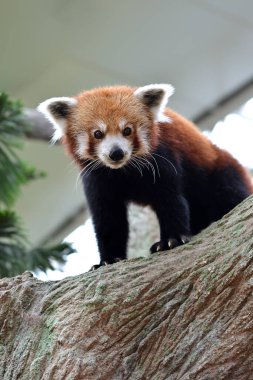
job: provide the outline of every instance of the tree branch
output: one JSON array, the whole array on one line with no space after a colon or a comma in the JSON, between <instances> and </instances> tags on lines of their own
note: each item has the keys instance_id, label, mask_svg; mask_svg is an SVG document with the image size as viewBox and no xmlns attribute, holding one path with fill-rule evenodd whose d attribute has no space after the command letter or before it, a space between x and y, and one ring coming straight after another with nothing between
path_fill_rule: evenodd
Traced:
<instances>
[{"instance_id":1,"label":"tree branch","mask_svg":"<svg viewBox=\"0 0 253 380\"><path fill-rule=\"evenodd\" d=\"M250 197L222 219L201 233L185 246L144 259L129 260L105 267L93 272L55 282L41 282L28 273L11 279L1 279L0 284L0 378L6 380L13 379L80 379L99 380L118 379L193 380L233 379L244 380L252 378L253 368L253 295L253 239L252 235L253 215L253 197Z\"/></svg>"},{"instance_id":2,"label":"tree branch","mask_svg":"<svg viewBox=\"0 0 253 380\"><path fill-rule=\"evenodd\" d=\"M25 120L27 121L27 124L31 126L30 130L25 132L25 133L28 138L42 140L49 142L51 140L53 133L53 129L51 123L38 111L34 109L31 109L25 108L24 111Z\"/></svg>"}]
</instances>

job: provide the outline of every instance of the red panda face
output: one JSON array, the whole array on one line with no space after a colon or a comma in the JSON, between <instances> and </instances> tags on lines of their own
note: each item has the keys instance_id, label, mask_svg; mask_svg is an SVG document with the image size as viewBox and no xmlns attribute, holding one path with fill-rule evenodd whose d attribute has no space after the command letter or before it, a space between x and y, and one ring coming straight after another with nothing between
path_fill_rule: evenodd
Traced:
<instances>
[{"instance_id":1,"label":"red panda face","mask_svg":"<svg viewBox=\"0 0 253 380\"><path fill-rule=\"evenodd\" d=\"M118 169L131 162L134 157L142 157L148 155L152 150L157 133L156 128L157 121L164 120L163 110L169 95L174 91L170 85L149 85L136 90L128 87L118 87L100 88L82 93L74 98L52 98L42 103L39 108L49 119L53 124L55 128L54 140L64 137L72 156L79 162L87 160L97 161L112 169Z\"/></svg>"},{"instance_id":2,"label":"red panda face","mask_svg":"<svg viewBox=\"0 0 253 380\"><path fill-rule=\"evenodd\" d=\"M94 160L99 159L104 165L114 169L124 166L130 159L134 151L140 154L147 154L149 149L148 140L148 136L142 139L139 135L140 126L137 126L123 119L118 120L114 125L108 123L106 119L102 120L97 120L93 122L91 127L87 129L76 136L77 144L76 152L80 159L83 159L88 157ZM148 129L148 119L145 124Z\"/></svg>"},{"instance_id":3,"label":"red panda face","mask_svg":"<svg viewBox=\"0 0 253 380\"><path fill-rule=\"evenodd\" d=\"M149 153L150 149L150 141L153 122L152 116L133 95L133 90L128 88L117 89L111 88L95 90L79 95L77 98L78 105L72 115L68 136L75 139L75 152L81 160L87 158L94 160L99 159L104 165L114 169L119 168L127 164L133 155L145 155Z\"/></svg>"}]
</instances>

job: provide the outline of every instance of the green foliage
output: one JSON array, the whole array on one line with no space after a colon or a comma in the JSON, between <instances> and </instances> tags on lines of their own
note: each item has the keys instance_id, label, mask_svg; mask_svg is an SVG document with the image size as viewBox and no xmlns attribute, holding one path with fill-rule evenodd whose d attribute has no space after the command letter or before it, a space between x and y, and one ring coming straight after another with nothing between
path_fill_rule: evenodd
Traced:
<instances>
[{"instance_id":1,"label":"green foliage","mask_svg":"<svg viewBox=\"0 0 253 380\"><path fill-rule=\"evenodd\" d=\"M9 207L13 204L20 192L20 186L31 180L43 176L43 173L39 172L33 167L19 158L16 152L17 149L22 147L22 139L24 136L24 132L26 128L24 118L22 112L22 104L18 101L11 101L5 93L0 93L0 177L1 181L0 192L0 202Z\"/></svg>"},{"instance_id":2,"label":"green foliage","mask_svg":"<svg viewBox=\"0 0 253 380\"><path fill-rule=\"evenodd\" d=\"M30 248L27 239L23 230L21 220L11 208L20 193L21 186L31 180L44 176L44 173L38 171L28 163L20 159L16 151L22 148L22 142L25 130L29 128L26 124L23 115L21 102L17 101L11 101L6 93L0 93L0 277L7 276L14 276L26 270L35 270L39 269L43 271L47 269L53 269L52 259L60 263L65 263L66 255L74 251L68 244L63 244L50 248Z\"/></svg>"}]
</instances>

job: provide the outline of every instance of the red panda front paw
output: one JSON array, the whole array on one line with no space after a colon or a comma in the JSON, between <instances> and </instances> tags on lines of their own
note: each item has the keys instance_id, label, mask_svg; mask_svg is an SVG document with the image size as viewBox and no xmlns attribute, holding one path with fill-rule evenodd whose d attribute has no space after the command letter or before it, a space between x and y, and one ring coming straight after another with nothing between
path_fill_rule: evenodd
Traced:
<instances>
[{"instance_id":1,"label":"red panda front paw","mask_svg":"<svg viewBox=\"0 0 253 380\"><path fill-rule=\"evenodd\" d=\"M183 244L185 244L191 240L190 236L186 236L184 235L179 238L180 239L173 238L163 239L155 243L151 246L150 251L151 253L155 253L161 251L165 251L171 249L172 249Z\"/></svg>"},{"instance_id":2,"label":"red panda front paw","mask_svg":"<svg viewBox=\"0 0 253 380\"><path fill-rule=\"evenodd\" d=\"M96 264L91 267L89 271L93 271L103 266L106 266L110 264L106 261L102 261L98 264Z\"/></svg>"}]
</instances>

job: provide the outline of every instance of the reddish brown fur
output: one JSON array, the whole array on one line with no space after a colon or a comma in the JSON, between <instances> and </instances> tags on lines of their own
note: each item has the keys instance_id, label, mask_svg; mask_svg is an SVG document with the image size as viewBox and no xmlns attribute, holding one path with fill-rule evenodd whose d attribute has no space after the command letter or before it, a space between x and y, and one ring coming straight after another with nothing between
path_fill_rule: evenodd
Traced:
<instances>
[{"instance_id":1,"label":"reddish brown fur","mask_svg":"<svg viewBox=\"0 0 253 380\"><path fill-rule=\"evenodd\" d=\"M244 168L228 153L218 148L205 136L200 132L194 124L169 108L163 113L171 119L171 122L166 122L154 123L152 117L151 111L133 96L134 89L126 86L120 87L110 87L90 90L82 93L77 96L78 104L77 110L69 117L65 143L68 152L79 164L83 164L81 159L76 155L76 143L74 137L84 131L89 133L89 154L91 159L94 152L95 145L99 143L89 131L95 127L98 120L105 121L109 128L111 134L118 132L119 120L124 119L137 127L142 124L148 129L150 140L150 150L153 151L160 141L166 141L169 147L176 157L183 156L195 165L212 169L229 165L233 167L242 175L249 190L253 192L252 180ZM135 129L131 137L135 148L139 149L141 145Z\"/></svg>"},{"instance_id":2,"label":"reddish brown fur","mask_svg":"<svg viewBox=\"0 0 253 380\"><path fill-rule=\"evenodd\" d=\"M151 114L147 118L147 114L143 112L143 107L132 94L133 94L133 89L126 87L111 87L98 90L97 89L85 92L76 97L78 101L78 109L74 116L72 121L74 125L74 133L76 133L78 128L89 130L90 128L94 128L95 121L105 120L109 126L111 133L118 132L119 119L125 119L133 124L140 123L147 123L147 121L151 122ZM94 119L94 108L96 111L95 120Z\"/></svg>"},{"instance_id":3,"label":"reddish brown fur","mask_svg":"<svg viewBox=\"0 0 253 380\"><path fill-rule=\"evenodd\" d=\"M172 123L160 123L161 138L166 141L176 156L182 155L189 159L189 161L199 166L214 169L217 167L222 168L226 166L231 166L235 168L237 172L241 174L250 192L253 192L252 179L249 174L231 154L217 147L191 122L182 116L170 109L166 109L165 114L171 119Z\"/></svg>"},{"instance_id":4,"label":"reddish brown fur","mask_svg":"<svg viewBox=\"0 0 253 380\"><path fill-rule=\"evenodd\" d=\"M161 136L163 140L167 141L170 147L176 156L178 155L182 155L188 158L189 160L197 165L208 167L212 167L214 164L217 157L217 152L213 148L212 144L197 128L194 124L180 115L170 109L166 109L165 114L171 119L171 123L162 123L161 128Z\"/></svg>"}]
</instances>

